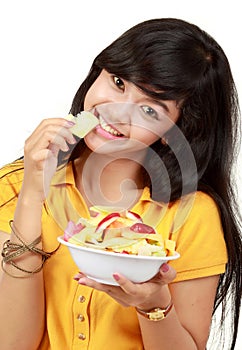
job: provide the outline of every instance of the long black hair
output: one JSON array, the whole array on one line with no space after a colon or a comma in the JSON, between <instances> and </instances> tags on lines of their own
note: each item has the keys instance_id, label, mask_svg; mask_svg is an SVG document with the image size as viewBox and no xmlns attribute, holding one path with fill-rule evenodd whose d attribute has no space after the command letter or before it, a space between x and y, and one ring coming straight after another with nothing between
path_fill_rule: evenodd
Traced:
<instances>
[{"instance_id":1,"label":"long black hair","mask_svg":"<svg viewBox=\"0 0 242 350\"><path fill-rule=\"evenodd\" d=\"M228 261L225 273L220 278L215 301L214 312L221 304L224 311L229 304L232 312L232 335L230 349L234 349L238 330L241 296L241 245L240 224L241 220L236 202L235 189L232 176L233 162L236 157L238 136L236 132L239 128L239 111L238 98L229 63L222 49L214 39L195 25L179 19L166 18L145 21L129 29L96 57L87 76L74 97L70 112L74 115L83 110L86 93L97 78L103 69L133 83L151 98L165 100L176 100L180 107L180 115L177 125L188 143L195 159L196 171L189 169L190 165L187 161L187 172L182 174L177 158L184 156L184 148L179 144L174 152L174 146L162 146L160 140L153 144L147 154L146 165L151 171L151 179L147 178L147 183L150 187L152 198L159 201L167 201L166 189L170 188L169 199L170 203L176 200L183 194L193 191L195 184L197 189L205 192L214 198L220 211L221 218L228 255ZM59 164L63 163L66 159L70 161L80 156L81 149L86 145L81 140L69 156L60 151ZM169 179L161 175L161 169L156 164L153 154L159 155L169 175ZM168 141L173 139L175 129L171 128L166 135ZM222 311L221 326L226 315Z\"/></svg>"},{"instance_id":2,"label":"long black hair","mask_svg":"<svg viewBox=\"0 0 242 350\"><path fill-rule=\"evenodd\" d=\"M181 114L177 124L190 146L196 162L196 175L191 171L187 173L187 179L181 172L177 159L184 151L183 147L178 148L174 156L174 149L163 145L158 141L151 146L152 152L148 152L147 159L148 167L152 169L152 180L150 184L152 199L163 201L167 199L166 188L171 189L169 200L174 201L180 197L182 193L189 193L196 183L197 189L205 192L212 196L216 202L220 211L222 224L228 253L228 261L225 274L221 275L218 288L214 307L214 311L222 304L222 310L229 304L229 297L232 314L232 337L230 349L234 349L238 330L241 296L241 245L240 224L241 220L236 202L235 189L232 176L233 162L236 158L239 124L239 118L240 114L237 94L228 60L222 49L212 37L195 25L179 19L166 18L146 21L135 26L127 31L98 55L94 61L87 77L75 95L70 112L74 115L83 110L85 94L103 69L124 79L134 84L146 94L154 99L173 100L180 104ZM165 182L168 178L161 175L161 171L156 167L152 157L153 151L160 156L169 175L169 184ZM80 155L80 149L84 144L80 142L78 146L73 152L70 160ZM168 140L172 138L173 128L167 134ZM222 311L221 325L227 315Z\"/></svg>"}]
</instances>

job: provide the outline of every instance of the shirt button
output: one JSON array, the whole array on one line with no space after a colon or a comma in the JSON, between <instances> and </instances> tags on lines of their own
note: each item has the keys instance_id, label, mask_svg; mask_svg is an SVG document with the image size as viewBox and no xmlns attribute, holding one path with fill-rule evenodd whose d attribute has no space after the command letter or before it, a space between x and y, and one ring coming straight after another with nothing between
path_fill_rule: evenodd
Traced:
<instances>
[{"instance_id":1,"label":"shirt button","mask_svg":"<svg viewBox=\"0 0 242 350\"><path fill-rule=\"evenodd\" d=\"M86 300L87 299L83 296L79 296L79 299L78 299L80 303L84 303Z\"/></svg>"},{"instance_id":2,"label":"shirt button","mask_svg":"<svg viewBox=\"0 0 242 350\"><path fill-rule=\"evenodd\" d=\"M81 322L83 322L85 319L83 315L81 314L80 313L77 317L77 319Z\"/></svg>"},{"instance_id":3,"label":"shirt button","mask_svg":"<svg viewBox=\"0 0 242 350\"><path fill-rule=\"evenodd\" d=\"M86 336L82 333L81 332L78 336L79 339L81 340L85 340L86 338Z\"/></svg>"}]
</instances>

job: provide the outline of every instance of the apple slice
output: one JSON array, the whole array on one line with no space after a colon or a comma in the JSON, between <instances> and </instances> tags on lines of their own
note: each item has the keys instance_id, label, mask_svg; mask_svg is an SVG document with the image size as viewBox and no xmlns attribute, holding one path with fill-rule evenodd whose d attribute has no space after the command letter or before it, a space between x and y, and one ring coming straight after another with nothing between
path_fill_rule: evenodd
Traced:
<instances>
[{"instance_id":1,"label":"apple slice","mask_svg":"<svg viewBox=\"0 0 242 350\"><path fill-rule=\"evenodd\" d=\"M103 230L102 237L102 241L108 240L109 239L118 237L122 237L122 232L120 228L107 228Z\"/></svg>"},{"instance_id":2,"label":"apple slice","mask_svg":"<svg viewBox=\"0 0 242 350\"><path fill-rule=\"evenodd\" d=\"M99 123L98 119L90 112L86 111L82 111L80 114L79 112L75 118L72 114L69 114L66 118L67 120L75 122L75 125L72 127L70 129L72 133L80 138L82 138L98 125Z\"/></svg>"},{"instance_id":3,"label":"apple slice","mask_svg":"<svg viewBox=\"0 0 242 350\"><path fill-rule=\"evenodd\" d=\"M102 231L108 227L109 225L120 217L120 213L116 212L117 213L111 213L104 217L97 225L96 232L98 232Z\"/></svg>"},{"instance_id":4,"label":"apple slice","mask_svg":"<svg viewBox=\"0 0 242 350\"><path fill-rule=\"evenodd\" d=\"M154 229L150 226L143 223L137 223L133 224L130 228L130 230L135 232L138 233L154 234L156 233Z\"/></svg>"},{"instance_id":5,"label":"apple slice","mask_svg":"<svg viewBox=\"0 0 242 350\"><path fill-rule=\"evenodd\" d=\"M143 222L141 216L138 214L134 212L127 210L125 214L126 217L132 220L136 221Z\"/></svg>"},{"instance_id":6,"label":"apple slice","mask_svg":"<svg viewBox=\"0 0 242 350\"><path fill-rule=\"evenodd\" d=\"M74 235L80 232L84 227L82 224L82 223L75 224L73 221L69 221L66 228L64 232L64 240L67 241Z\"/></svg>"}]
</instances>

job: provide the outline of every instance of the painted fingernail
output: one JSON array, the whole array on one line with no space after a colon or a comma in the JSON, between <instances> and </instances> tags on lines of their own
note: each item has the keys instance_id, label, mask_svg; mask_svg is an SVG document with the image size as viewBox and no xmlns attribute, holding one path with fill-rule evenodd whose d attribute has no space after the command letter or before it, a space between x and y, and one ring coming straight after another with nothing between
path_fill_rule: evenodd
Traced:
<instances>
[{"instance_id":1,"label":"painted fingernail","mask_svg":"<svg viewBox=\"0 0 242 350\"><path fill-rule=\"evenodd\" d=\"M82 276L78 273L72 278L75 280L79 280Z\"/></svg>"},{"instance_id":2,"label":"painted fingernail","mask_svg":"<svg viewBox=\"0 0 242 350\"><path fill-rule=\"evenodd\" d=\"M120 276L118 274L114 273L113 276L113 278L117 281L119 281L120 280Z\"/></svg>"},{"instance_id":3,"label":"painted fingernail","mask_svg":"<svg viewBox=\"0 0 242 350\"><path fill-rule=\"evenodd\" d=\"M85 277L82 272L78 272L73 278L74 280L78 281L80 278Z\"/></svg>"},{"instance_id":4,"label":"painted fingernail","mask_svg":"<svg viewBox=\"0 0 242 350\"><path fill-rule=\"evenodd\" d=\"M77 282L82 285L86 285L86 283L84 279L81 279Z\"/></svg>"},{"instance_id":5,"label":"painted fingernail","mask_svg":"<svg viewBox=\"0 0 242 350\"><path fill-rule=\"evenodd\" d=\"M161 267L162 272L165 272L163 273L168 272L169 268L169 265L166 263L164 263Z\"/></svg>"},{"instance_id":6,"label":"painted fingernail","mask_svg":"<svg viewBox=\"0 0 242 350\"><path fill-rule=\"evenodd\" d=\"M76 123L72 121L66 121L66 125L71 127L75 125Z\"/></svg>"}]
</instances>

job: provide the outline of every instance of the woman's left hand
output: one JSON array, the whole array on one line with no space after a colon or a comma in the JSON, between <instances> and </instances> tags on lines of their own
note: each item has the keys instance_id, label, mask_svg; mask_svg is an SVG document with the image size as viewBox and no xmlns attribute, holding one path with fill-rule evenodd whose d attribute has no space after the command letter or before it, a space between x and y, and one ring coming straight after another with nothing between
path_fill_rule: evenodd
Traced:
<instances>
[{"instance_id":1,"label":"woman's left hand","mask_svg":"<svg viewBox=\"0 0 242 350\"><path fill-rule=\"evenodd\" d=\"M130 306L137 307L141 309L147 309L151 308L156 305L160 302L162 305L162 297L164 294L164 303L167 298L167 285L173 281L176 276L176 271L172 267L165 263L161 266L159 271L155 277L148 281L143 283L134 283L129 280L116 272L113 276L119 286L115 286L102 284L95 281L87 277L83 273L79 273L73 278L80 284L88 286L100 291L107 293L109 295L119 303L124 306Z\"/></svg>"}]
</instances>

